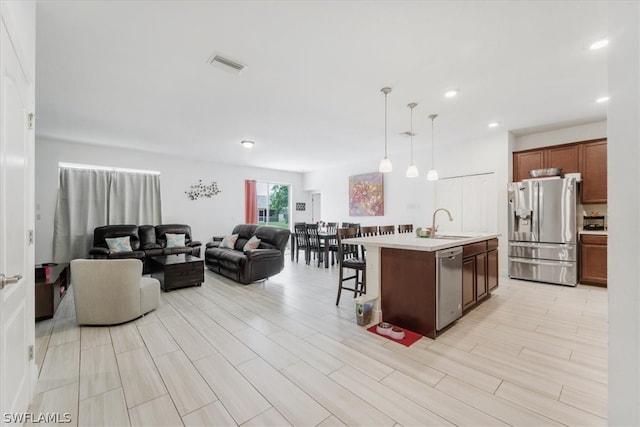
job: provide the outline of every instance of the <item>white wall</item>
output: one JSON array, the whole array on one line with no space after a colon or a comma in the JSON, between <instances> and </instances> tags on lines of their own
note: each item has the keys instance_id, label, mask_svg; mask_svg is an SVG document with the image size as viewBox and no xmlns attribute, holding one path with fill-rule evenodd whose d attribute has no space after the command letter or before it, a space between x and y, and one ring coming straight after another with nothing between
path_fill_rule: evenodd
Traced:
<instances>
[{"instance_id":1,"label":"white wall","mask_svg":"<svg viewBox=\"0 0 640 427\"><path fill-rule=\"evenodd\" d=\"M228 234L236 224L244 223L244 179L252 179L292 185L292 218L290 222L310 220L310 198L302 187L302 174L222 164L211 161L202 161L118 148L112 148L39 138L36 142L35 175L35 195L36 219L35 232L36 244L35 263L52 261L52 242L58 182L58 162L64 162L161 171L161 188L163 223L183 223L191 226L193 238L204 243L211 240L212 236ZM222 193L213 197L190 200L185 193L191 185L197 184L200 179L206 184L216 181ZM306 202L307 211L295 211L295 202Z\"/></svg>"},{"instance_id":2,"label":"white wall","mask_svg":"<svg viewBox=\"0 0 640 427\"><path fill-rule=\"evenodd\" d=\"M639 122L640 112L640 6L638 2L608 2L608 22L610 43L608 49L608 88L610 97L608 119L608 192L609 228L608 251L609 343L609 370L608 423L612 426L640 426L640 268L638 264L640 257L640 226L638 221L640 209L640 126Z\"/></svg>"},{"instance_id":3,"label":"white wall","mask_svg":"<svg viewBox=\"0 0 640 427\"><path fill-rule=\"evenodd\" d=\"M524 135L516 136L514 142L513 151L519 151L549 146L603 138L607 138L607 124L605 120L580 125L567 127L553 130L537 132Z\"/></svg>"},{"instance_id":4,"label":"white wall","mask_svg":"<svg viewBox=\"0 0 640 427\"><path fill-rule=\"evenodd\" d=\"M393 172L384 175L385 216L376 217L349 217L348 212L348 176L377 171L379 158L369 157L349 164L324 170L305 173L303 183L305 189L319 191L322 195L322 219L326 221L359 222L364 225L377 225L411 223L415 226L430 227L434 208L435 183L426 180L426 173L430 166L430 153L425 150L415 150L414 160L421 174L418 178L406 178L405 174L409 159L409 153L389 154L394 166ZM462 143L436 144L434 167L438 170L440 178L453 177L485 173L494 173L496 180L498 232L502 234L500 239L501 272L506 275L506 237L507 233L506 212L506 187L509 171L509 134L496 132L489 134L486 138ZM438 219L444 221L444 216Z\"/></svg>"}]
</instances>

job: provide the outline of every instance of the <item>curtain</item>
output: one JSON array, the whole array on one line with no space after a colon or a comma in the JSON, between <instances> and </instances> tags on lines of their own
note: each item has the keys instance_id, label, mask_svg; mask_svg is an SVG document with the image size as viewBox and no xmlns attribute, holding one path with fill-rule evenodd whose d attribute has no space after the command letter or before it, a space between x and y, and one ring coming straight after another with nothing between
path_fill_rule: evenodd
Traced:
<instances>
[{"instance_id":1,"label":"curtain","mask_svg":"<svg viewBox=\"0 0 640 427\"><path fill-rule=\"evenodd\" d=\"M53 252L55 262L67 262L76 258L87 258L93 243L93 232L96 227L113 224L157 225L161 223L160 175L110 170L66 168L62 167L59 170L59 189L54 223Z\"/></svg>"},{"instance_id":2,"label":"curtain","mask_svg":"<svg viewBox=\"0 0 640 427\"><path fill-rule=\"evenodd\" d=\"M258 224L258 212L257 199L256 180L245 180L245 224Z\"/></svg>"},{"instance_id":3,"label":"curtain","mask_svg":"<svg viewBox=\"0 0 640 427\"><path fill-rule=\"evenodd\" d=\"M160 175L123 172L112 172L112 177L109 194L109 224L157 225L162 223L161 216Z\"/></svg>"},{"instance_id":4,"label":"curtain","mask_svg":"<svg viewBox=\"0 0 640 427\"><path fill-rule=\"evenodd\" d=\"M53 249L54 262L67 262L72 259L87 257L93 242L93 231L95 227L108 224L108 206L107 202L111 177L110 172L103 170L91 170L60 168L59 177L59 187L54 224Z\"/></svg>"}]
</instances>

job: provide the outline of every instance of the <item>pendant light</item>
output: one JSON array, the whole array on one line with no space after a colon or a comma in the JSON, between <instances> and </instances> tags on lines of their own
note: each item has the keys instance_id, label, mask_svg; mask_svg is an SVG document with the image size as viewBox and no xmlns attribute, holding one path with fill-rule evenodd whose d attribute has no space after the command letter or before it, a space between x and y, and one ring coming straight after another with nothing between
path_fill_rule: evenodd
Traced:
<instances>
[{"instance_id":1,"label":"pendant light","mask_svg":"<svg viewBox=\"0 0 640 427\"><path fill-rule=\"evenodd\" d=\"M436 114L432 114L428 116L432 121L432 132L431 143L432 147L431 160L431 169L428 171L427 178L428 181L434 181L438 180L438 174L436 170L433 165L434 153L434 136L433 138L434 130L434 121L437 116L439 115Z\"/></svg>"},{"instance_id":2,"label":"pendant light","mask_svg":"<svg viewBox=\"0 0 640 427\"><path fill-rule=\"evenodd\" d=\"M406 177L413 178L419 175L417 167L413 164L413 135L414 137L413 128L413 110L417 105L417 103L409 103L408 106L411 110L411 125L409 134L410 136L410 145L411 151L410 164L407 169L406 173Z\"/></svg>"},{"instance_id":3,"label":"pendant light","mask_svg":"<svg viewBox=\"0 0 640 427\"><path fill-rule=\"evenodd\" d=\"M392 171L392 164L390 160L387 156L387 95L392 89L388 87L385 87L380 90L385 96L385 139L384 137L385 143L385 150L384 157L380 163L379 168L379 172L386 173Z\"/></svg>"}]
</instances>

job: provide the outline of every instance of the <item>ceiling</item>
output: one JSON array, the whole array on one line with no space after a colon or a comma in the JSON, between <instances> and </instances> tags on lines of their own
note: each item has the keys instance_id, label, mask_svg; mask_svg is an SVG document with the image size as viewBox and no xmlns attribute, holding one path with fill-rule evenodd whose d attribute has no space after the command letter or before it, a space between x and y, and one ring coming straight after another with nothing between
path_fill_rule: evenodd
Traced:
<instances>
[{"instance_id":1,"label":"ceiling","mask_svg":"<svg viewBox=\"0 0 640 427\"><path fill-rule=\"evenodd\" d=\"M567 123L582 123L605 119L607 106L594 101L607 92L606 49L590 51L589 44L607 35L606 2L558 1L469 2L401 1L40 1L37 5L37 136L92 144L125 147L197 159L293 171L309 171L367 156L373 158L373 169L384 154L384 85L394 89L388 96L388 149L390 158L409 149L408 138L400 134L409 130L409 102L418 102L414 112L414 145L425 148L432 141L429 114L436 113L435 133L436 145L485 139L497 132L521 132ZM207 62L215 52L248 65L239 75L213 66ZM241 147L241 139L256 141L252 150ZM460 90L454 99L442 96L449 89ZM496 129L487 127L493 120L501 123Z\"/></svg>"}]
</instances>

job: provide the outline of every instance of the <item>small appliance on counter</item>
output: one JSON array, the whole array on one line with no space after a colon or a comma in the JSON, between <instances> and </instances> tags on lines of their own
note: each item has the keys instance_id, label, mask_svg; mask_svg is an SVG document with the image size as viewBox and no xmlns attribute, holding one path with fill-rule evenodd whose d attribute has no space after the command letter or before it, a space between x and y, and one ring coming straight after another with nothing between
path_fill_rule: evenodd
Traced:
<instances>
[{"instance_id":1,"label":"small appliance on counter","mask_svg":"<svg viewBox=\"0 0 640 427\"><path fill-rule=\"evenodd\" d=\"M605 217L602 215L597 215L590 214L592 215L587 215L583 216L583 230L588 231L605 231Z\"/></svg>"}]
</instances>

